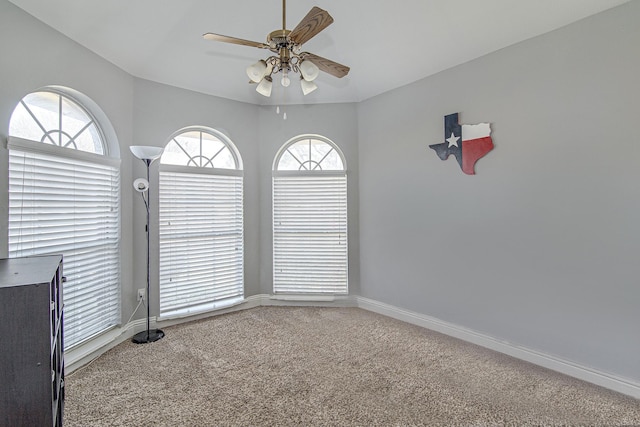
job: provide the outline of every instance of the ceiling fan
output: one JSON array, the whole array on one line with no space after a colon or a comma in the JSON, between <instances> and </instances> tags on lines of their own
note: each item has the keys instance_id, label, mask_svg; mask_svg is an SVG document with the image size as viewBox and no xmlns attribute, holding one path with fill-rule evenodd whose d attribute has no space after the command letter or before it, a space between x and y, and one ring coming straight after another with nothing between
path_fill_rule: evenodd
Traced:
<instances>
[{"instance_id":1,"label":"ceiling fan","mask_svg":"<svg viewBox=\"0 0 640 427\"><path fill-rule=\"evenodd\" d=\"M273 74L282 73L281 84L285 87L290 86L289 72L299 73L302 91L305 96L318 88L313 81L318 75L320 70L336 77L341 78L347 75L350 70L349 67L308 52L301 52L301 46L332 23L333 19L328 12L318 7L313 7L293 30L286 29L286 0L282 0L282 29L273 31L267 35L266 43L257 42L213 33L203 33L203 39L266 49L276 54L247 67L247 74L253 83L259 83L255 91L267 97L271 96Z\"/></svg>"}]
</instances>

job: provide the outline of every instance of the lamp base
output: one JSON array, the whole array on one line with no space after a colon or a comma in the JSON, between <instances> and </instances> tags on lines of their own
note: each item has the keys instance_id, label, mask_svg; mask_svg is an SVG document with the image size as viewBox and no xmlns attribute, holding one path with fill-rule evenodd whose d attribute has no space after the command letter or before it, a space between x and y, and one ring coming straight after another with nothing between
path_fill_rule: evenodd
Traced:
<instances>
[{"instance_id":1,"label":"lamp base","mask_svg":"<svg viewBox=\"0 0 640 427\"><path fill-rule=\"evenodd\" d=\"M158 329L152 329L150 330L146 330L138 333L133 336L132 341L133 343L140 344L149 343L157 341L164 337L165 335L163 331Z\"/></svg>"}]
</instances>

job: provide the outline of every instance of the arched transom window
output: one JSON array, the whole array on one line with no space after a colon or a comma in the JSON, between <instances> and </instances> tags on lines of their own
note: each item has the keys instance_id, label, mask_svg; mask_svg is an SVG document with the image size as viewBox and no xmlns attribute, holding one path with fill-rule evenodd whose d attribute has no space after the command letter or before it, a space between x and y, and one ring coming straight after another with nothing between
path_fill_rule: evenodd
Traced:
<instances>
[{"instance_id":1,"label":"arched transom window","mask_svg":"<svg viewBox=\"0 0 640 427\"><path fill-rule=\"evenodd\" d=\"M173 136L165 148L162 158L162 164L179 165L206 168L229 169L241 169L239 162L239 158L229 141L225 141L225 137L219 134L214 133L210 130L195 129L185 131Z\"/></svg>"},{"instance_id":2,"label":"arched transom window","mask_svg":"<svg viewBox=\"0 0 640 427\"><path fill-rule=\"evenodd\" d=\"M273 293L318 294L344 294L348 292L347 211L347 178L344 159L337 145L326 138L316 135L302 135L283 145L274 160L273 183Z\"/></svg>"},{"instance_id":3,"label":"arched transom window","mask_svg":"<svg viewBox=\"0 0 640 427\"><path fill-rule=\"evenodd\" d=\"M47 91L39 91L27 95L22 99L13 112L10 124L9 134L13 136L66 148L70 148L102 155L106 154L100 130L94 120L83 107L71 99L61 94Z\"/></svg>"},{"instance_id":4,"label":"arched transom window","mask_svg":"<svg viewBox=\"0 0 640 427\"><path fill-rule=\"evenodd\" d=\"M9 126L9 257L15 257L48 254L63 254L65 276L64 299L65 348L70 348L120 323L119 204L119 160L107 156L107 146L97 122L84 106L69 95L52 89L34 92L25 96L14 109ZM68 88L69 93L77 93Z\"/></svg>"},{"instance_id":5,"label":"arched transom window","mask_svg":"<svg viewBox=\"0 0 640 427\"><path fill-rule=\"evenodd\" d=\"M181 130L169 139L161 158L160 173L159 227L160 239L160 315L166 317L183 316L228 306L244 299L243 244L243 179L241 158L232 142L222 133L210 128L194 127Z\"/></svg>"},{"instance_id":6,"label":"arched transom window","mask_svg":"<svg viewBox=\"0 0 640 427\"><path fill-rule=\"evenodd\" d=\"M299 140L288 145L280 154L277 165L275 170L282 171L329 171L344 171L344 164L341 155L333 145L325 140L310 137Z\"/></svg>"}]
</instances>

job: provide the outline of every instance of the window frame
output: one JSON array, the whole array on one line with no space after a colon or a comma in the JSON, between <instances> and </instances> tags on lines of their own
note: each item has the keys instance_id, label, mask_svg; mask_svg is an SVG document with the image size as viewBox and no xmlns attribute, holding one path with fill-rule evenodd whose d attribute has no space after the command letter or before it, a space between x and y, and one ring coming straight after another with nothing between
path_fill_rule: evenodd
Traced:
<instances>
[{"instance_id":1,"label":"window frame","mask_svg":"<svg viewBox=\"0 0 640 427\"><path fill-rule=\"evenodd\" d=\"M163 163L160 157L159 172L158 208L159 228L159 292L160 296L159 319L167 319L185 317L203 313L208 311L226 308L244 301L244 267L245 263L244 256L244 172L242 168L242 159L237 148L229 138L221 132L211 128L202 126L189 126L175 132L168 140L165 147L181 135L190 132L196 132L207 133L222 143L230 152L236 165L236 169L230 169L215 167L200 166L196 164L188 165L180 165ZM240 267L240 283L234 285L240 292L230 297L219 298L218 294L212 299L199 301L193 297L186 297L195 299L179 308L175 308L176 304L165 303L167 307L174 307L163 310L163 294L174 292L178 293L178 285L172 290L168 283L166 275L170 274L170 267L164 265L163 246L163 235L170 232L169 226L163 223L173 218L164 216L163 212L167 212L169 208L163 200L163 186L162 181L172 175L179 174L185 179L194 179L198 174L204 177L222 177L217 181L228 182L235 190L235 211L240 210L240 217L233 216L230 220L241 227L239 236L236 235L236 241L240 246L239 260L235 259ZM210 283L201 285L199 290L203 290L207 287L216 288L219 284ZM202 135L200 135L200 143L202 144ZM183 233L188 232L183 227ZM236 185L240 185L239 191ZM209 205L213 211L213 205ZM171 198L172 203L175 198ZM168 240L166 244L171 244ZM236 255L238 250L236 245ZM187 163L191 163L188 159Z\"/></svg>"},{"instance_id":2,"label":"window frame","mask_svg":"<svg viewBox=\"0 0 640 427\"><path fill-rule=\"evenodd\" d=\"M107 281L112 285L108 288L111 298L106 306L110 310L98 316L104 320L86 327L86 319L79 319L74 334L70 335L70 314L73 301L88 301L85 297L80 297L82 288L77 288L79 293L74 300L70 297L72 290L68 289L66 293L67 317L66 322L67 334L65 345L66 351L76 348L98 335L105 333L121 324L121 276L121 193L120 182L121 178L120 159L116 157L119 152L118 148L112 149L112 145L117 144L117 140L109 141L115 135L109 121L97 105L87 97L74 90L57 86L50 86L33 91L21 98L12 112L9 124L9 130L12 125L13 115L22 104L33 120L31 125L43 132L41 141L14 136L21 131L15 131L7 137L7 147L10 159L15 156L33 159L51 157L58 158L50 166L69 161L82 168L89 164L110 170L109 178L101 172L101 179L108 179L109 191L105 195L111 203L107 222L92 230L111 236L108 241L111 248L108 253L111 260L110 265L115 268L108 268L107 275L112 278ZM60 145L49 138L51 142L45 142L46 134L57 133L70 135L63 125L64 110L60 108L63 102L68 102L71 106L88 119L81 130L85 131L92 125L96 136L91 139L100 145L102 153L86 151L73 146ZM53 127L47 129L24 102L27 96L42 92L58 95L58 111L51 111L58 114L57 129ZM24 256L44 253L50 245L36 245L27 250L12 249L8 246L8 256ZM23 176L30 173L26 168L26 162L21 170L7 168L8 174L14 173ZM65 263L65 275L69 276L70 260L79 255L70 255L66 250ZM73 210L65 211L67 215L75 216L78 211L77 205ZM74 278L70 278L65 287L69 288ZM74 178L69 175L68 183L75 182ZM95 298L103 297L106 293L100 292ZM20 195L21 204L26 199ZM10 234L7 238L8 245L11 240ZM82 132L76 132L75 137L79 136ZM18 240L11 245L20 244ZM73 239L79 239L77 234ZM12 198L9 194L10 205Z\"/></svg>"},{"instance_id":3,"label":"window frame","mask_svg":"<svg viewBox=\"0 0 640 427\"><path fill-rule=\"evenodd\" d=\"M272 252L273 256L272 263L272 288L274 295L300 295L308 297L332 295L349 295L349 265L348 242L348 175L346 159L339 146L329 139L321 135L313 134L302 134L291 139L281 146L277 152L272 165ZM344 284L341 290L333 290L328 287L314 291L310 290L314 286L307 286L309 290L304 290L304 286L295 286L290 290L285 290L286 286L280 284L281 280L278 276L278 247L279 243L277 234L276 217L278 215L276 206L277 186L281 180L289 178L294 179L298 177L337 178L345 178L341 184L345 193L340 195L344 204L341 221L342 221L344 230L339 233L344 236L344 278ZM328 145L336 152L340 159L342 168L338 170L313 169L309 170L278 170L283 155L294 145L304 140L315 140Z\"/></svg>"},{"instance_id":4,"label":"window frame","mask_svg":"<svg viewBox=\"0 0 640 427\"><path fill-rule=\"evenodd\" d=\"M55 129L45 130L42 123L26 105L23 99L30 95L42 92L56 95L60 97L60 106L59 115L62 116L62 99L65 98L71 102L78 110L85 114L90 121L83 129L89 128L90 123L94 125L102 149L102 153L93 152L94 154L106 157L119 158L112 151L112 145L108 143L109 139L106 135L102 122L107 121L105 115L100 113L100 108L88 98L77 92L70 89L57 86L50 86L29 93L21 98L19 102L14 109L12 116L19 105L23 105L33 119L44 133L40 141L33 140L17 136L11 135L11 118L9 124L9 134L15 138L41 143L46 146L51 146L73 150L77 152L88 153L92 152L78 149L77 146L73 148L67 147L68 143L64 145L58 144L48 135L51 131L56 130L63 134L67 133L60 128L62 123L61 117L58 119L59 126ZM52 143L48 143L43 140L48 136ZM70 138L71 142L76 138ZM102 116L100 120L97 116ZM75 135L77 137L81 132Z\"/></svg>"}]
</instances>

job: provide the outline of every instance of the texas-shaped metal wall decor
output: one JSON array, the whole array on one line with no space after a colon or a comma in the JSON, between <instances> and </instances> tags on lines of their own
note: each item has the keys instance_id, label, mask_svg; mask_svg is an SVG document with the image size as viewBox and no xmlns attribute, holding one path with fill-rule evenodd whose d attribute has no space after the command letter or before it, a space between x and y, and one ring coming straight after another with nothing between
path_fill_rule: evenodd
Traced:
<instances>
[{"instance_id":1,"label":"texas-shaped metal wall decor","mask_svg":"<svg viewBox=\"0 0 640 427\"><path fill-rule=\"evenodd\" d=\"M429 147L435 150L440 159L445 160L451 155L454 155L462 170L465 174L474 175L475 173L474 167L476 162L494 148L494 146L491 136L491 129L489 123L482 123L474 125L460 125L458 121L458 112L444 116L444 135L445 142L437 144L429 145Z\"/></svg>"}]
</instances>

